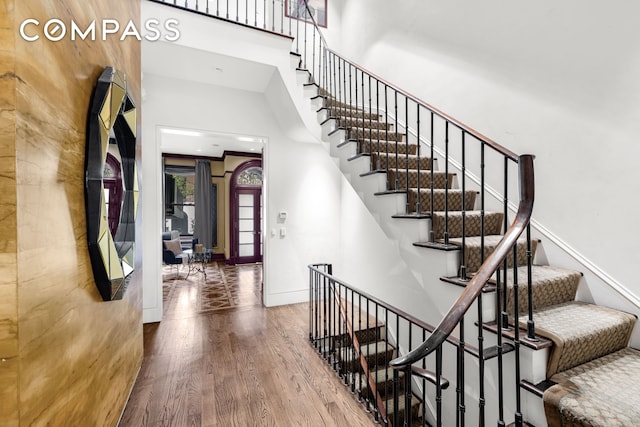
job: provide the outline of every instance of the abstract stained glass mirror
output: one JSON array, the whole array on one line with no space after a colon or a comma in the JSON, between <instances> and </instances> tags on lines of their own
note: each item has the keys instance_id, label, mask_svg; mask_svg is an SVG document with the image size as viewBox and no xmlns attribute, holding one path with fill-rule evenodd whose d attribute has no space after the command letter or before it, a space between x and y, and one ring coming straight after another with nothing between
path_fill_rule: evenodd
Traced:
<instances>
[{"instance_id":1,"label":"abstract stained glass mirror","mask_svg":"<svg viewBox=\"0 0 640 427\"><path fill-rule=\"evenodd\" d=\"M98 79L91 102L87 128L87 134L85 164L85 198L88 248L95 282L104 301L121 299L126 288L128 276L134 271L135 223L138 199L138 183L135 159L136 147L136 107L128 92L127 83L125 74L108 66ZM122 188L114 188L113 175L120 178L114 181ZM114 209L114 203L118 204L118 209ZM120 169L114 171L114 166Z\"/></svg>"}]
</instances>

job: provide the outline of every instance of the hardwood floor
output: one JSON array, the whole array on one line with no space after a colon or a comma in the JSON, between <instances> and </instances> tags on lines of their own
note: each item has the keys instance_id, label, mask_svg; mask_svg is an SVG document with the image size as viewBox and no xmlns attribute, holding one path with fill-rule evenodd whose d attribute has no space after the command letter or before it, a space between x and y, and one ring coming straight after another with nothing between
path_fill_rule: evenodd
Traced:
<instances>
[{"instance_id":1,"label":"hardwood floor","mask_svg":"<svg viewBox=\"0 0 640 427\"><path fill-rule=\"evenodd\" d=\"M120 423L121 427L142 426L368 426L373 424L371 416L322 360L308 342L308 316L306 303L272 308L264 308L260 302L261 265L250 265L231 267L211 263L207 270L207 282L200 272L186 280L165 280L164 321L144 326L144 362ZM229 298L231 308L203 303L209 297L221 302L223 293ZM222 287L218 280L226 281Z\"/></svg>"}]
</instances>

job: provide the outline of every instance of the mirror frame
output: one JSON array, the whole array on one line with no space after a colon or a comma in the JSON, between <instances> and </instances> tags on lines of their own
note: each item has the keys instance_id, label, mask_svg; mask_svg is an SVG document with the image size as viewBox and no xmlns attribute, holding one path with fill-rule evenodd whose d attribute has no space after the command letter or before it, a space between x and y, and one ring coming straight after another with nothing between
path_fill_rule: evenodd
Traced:
<instances>
[{"instance_id":1,"label":"mirror frame","mask_svg":"<svg viewBox=\"0 0 640 427\"><path fill-rule=\"evenodd\" d=\"M85 201L88 249L95 282L103 300L108 301L122 299L130 275L134 269L135 225L138 201L138 182L135 158L136 150L136 107L129 93L125 74L110 67L106 67L98 79L91 101L87 125L85 165ZM123 188L119 221L115 236L109 231L107 210L104 193L104 170L109 146L112 142L116 144L120 156L121 172Z\"/></svg>"}]
</instances>

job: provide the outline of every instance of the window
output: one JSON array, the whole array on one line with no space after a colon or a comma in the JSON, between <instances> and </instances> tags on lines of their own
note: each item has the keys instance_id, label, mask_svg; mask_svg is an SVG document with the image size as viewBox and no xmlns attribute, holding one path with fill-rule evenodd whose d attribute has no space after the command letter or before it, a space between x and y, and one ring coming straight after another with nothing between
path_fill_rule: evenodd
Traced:
<instances>
[{"instance_id":1,"label":"window","mask_svg":"<svg viewBox=\"0 0 640 427\"><path fill-rule=\"evenodd\" d=\"M241 172L238 176L237 183L239 185L259 186L262 185L262 167L251 167Z\"/></svg>"},{"instance_id":2,"label":"window","mask_svg":"<svg viewBox=\"0 0 640 427\"><path fill-rule=\"evenodd\" d=\"M165 230L179 230L181 235L192 235L195 221L195 169L191 167L165 166Z\"/></svg>"}]
</instances>

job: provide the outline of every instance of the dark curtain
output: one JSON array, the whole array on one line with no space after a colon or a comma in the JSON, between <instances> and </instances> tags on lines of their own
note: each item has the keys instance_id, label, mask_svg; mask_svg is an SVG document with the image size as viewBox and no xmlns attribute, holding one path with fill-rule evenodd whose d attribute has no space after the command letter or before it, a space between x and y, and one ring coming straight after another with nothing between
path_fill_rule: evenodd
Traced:
<instances>
[{"instance_id":1,"label":"dark curtain","mask_svg":"<svg viewBox=\"0 0 640 427\"><path fill-rule=\"evenodd\" d=\"M210 160L197 160L195 171L195 213L194 236L205 248L212 248L214 244L214 238L213 233L214 229L213 224L217 222L216 213L213 208L213 191L211 179Z\"/></svg>"}]
</instances>

